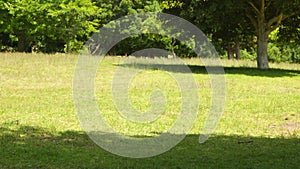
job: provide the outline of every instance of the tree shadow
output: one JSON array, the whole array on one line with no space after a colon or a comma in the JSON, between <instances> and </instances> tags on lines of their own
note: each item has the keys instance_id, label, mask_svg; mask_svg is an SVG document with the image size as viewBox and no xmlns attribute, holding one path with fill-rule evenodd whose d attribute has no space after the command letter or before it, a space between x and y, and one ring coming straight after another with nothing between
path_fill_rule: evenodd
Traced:
<instances>
[{"instance_id":1,"label":"tree shadow","mask_svg":"<svg viewBox=\"0 0 300 169\"><path fill-rule=\"evenodd\" d=\"M10 123L1 124L0 133L0 168L125 168L215 168L243 168L247 169L262 168L299 168L300 160L300 142L299 138L270 138L238 136L215 135L203 144L199 144L198 139L199 135L189 135L180 143L169 151L160 155L154 157L142 159L133 159L114 155L102 149L92 142L84 132L76 131L54 132L43 128L31 126L24 126L11 121Z\"/></svg>"},{"instance_id":2,"label":"tree shadow","mask_svg":"<svg viewBox=\"0 0 300 169\"><path fill-rule=\"evenodd\" d=\"M300 71L296 70L281 69L275 68L271 68L267 70L263 70L255 68L249 67L224 67L225 74L233 74L251 76L273 77L291 77L300 75ZM184 65L176 64L158 64L136 63L127 63L125 64L120 64L117 66L139 69L147 69L160 70L177 73L190 73L181 68ZM207 71L208 69L211 70L210 73L217 74L221 73L218 71L220 67L206 66L208 67L197 65L187 65L188 67L191 71L192 72L196 74L208 74Z\"/></svg>"}]
</instances>

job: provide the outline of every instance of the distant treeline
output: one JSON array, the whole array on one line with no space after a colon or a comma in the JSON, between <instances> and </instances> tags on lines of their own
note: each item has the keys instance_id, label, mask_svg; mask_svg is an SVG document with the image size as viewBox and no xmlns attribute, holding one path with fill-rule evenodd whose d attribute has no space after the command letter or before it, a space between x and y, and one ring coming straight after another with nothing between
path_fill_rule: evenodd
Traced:
<instances>
[{"instance_id":1,"label":"distant treeline","mask_svg":"<svg viewBox=\"0 0 300 169\"><path fill-rule=\"evenodd\" d=\"M56 52L75 53L79 52L86 41L95 32L101 27L109 22L126 15L144 12L162 12L175 15L183 18L194 24L202 30L212 42L221 56L231 59L249 59L253 60L257 59L259 68L268 68L268 60L279 62L283 61L294 62L300 62L300 15L299 13L300 5L299 1L293 0L288 1L283 0L167 0L54 0L1 0L0 5L0 51L6 51L56 53ZM195 53L186 45L173 38L155 34L145 34L125 39L116 45L109 53L112 55L125 55L141 49L150 48L157 48L169 50L181 57L194 57Z\"/></svg>"}]
</instances>

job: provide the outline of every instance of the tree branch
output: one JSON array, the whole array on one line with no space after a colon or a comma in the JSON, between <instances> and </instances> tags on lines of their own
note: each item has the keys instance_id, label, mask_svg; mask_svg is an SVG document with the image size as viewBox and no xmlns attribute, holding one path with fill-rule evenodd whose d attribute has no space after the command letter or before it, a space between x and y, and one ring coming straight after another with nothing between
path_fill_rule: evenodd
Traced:
<instances>
[{"instance_id":1,"label":"tree branch","mask_svg":"<svg viewBox=\"0 0 300 169\"><path fill-rule=\"evenodd\" d=\"M268 1L266 5L264 6L267 8L271 5L271 1Z\"/></svg>"},{"instance_id":2,"label":"tree branch","mask_svg":"<svg viewBox=\"0 0 300 169\"><path fill-rule=\"evenodd\" d=\"M257 15L258 17L260 15L260 11L258 9L252 2L248 2L251 7L252 7L254 11Z\"/></svg>"},{"instance_id":3,"label":"tree branch","mask_svg":"<svg viewBox=\"0 0 300 169\"><path fill-rule=\"evenodd\" d=\"M283 13L280 13L279 15L272 18L267 22L267 26L270 27L276 23L281 22L283 15Z\"/></svg>"},{"instance_id":4,"label":"tree branch","mask_svg":"<svg viewBox=\"0 0 300 169\"><path fill-rule=\"evenodd\" d=\"M275 30L275 29L279 27L282 21L289 17L289 15L285 15L282 13L281 12L278 16L274 17L267 22L267 26L270 30L271 32Z\"/></svg>"},{"instance_id":5,"label":"tree branch","mask_svg":"<svg viewBox=\"0 0 300 169\"><path fill-rule=\"evenodd\" d=\"M254 17L248 13L246 13L246 15L250 20L256 30L258 30L258 23Z\"/></svg>"},{"instance_id":6,"label":"tree branch","mask_svg":"<svg viewBox=\"0 0 300 169\"><path fill-rule=\"evenodd\" d=\"M261 6L260 13L263 14L265 13L265 0L261 0Z\"/></svg>"}]
</instances>

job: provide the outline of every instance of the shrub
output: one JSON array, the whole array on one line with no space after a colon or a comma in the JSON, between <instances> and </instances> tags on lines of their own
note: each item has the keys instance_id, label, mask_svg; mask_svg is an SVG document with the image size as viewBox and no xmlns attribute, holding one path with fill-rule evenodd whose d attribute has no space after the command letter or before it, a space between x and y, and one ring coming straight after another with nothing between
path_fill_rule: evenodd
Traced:
<instances>
[{"instance_id":1,"label":"shrub","mask_svg":"<svg viewBox=\"0 0 300 169\"><path fill-rule=\"evenodd\" d=\"M243 50L240 50L241 59L249 60L253 61L256 60L256 55L254 51L248 51L245 49L241 49Z\"/></svg>"},{"instance_id":2,"label":"shrub","mask_svg":"<svg viewBox=\"0 0 300 169\"><path fill-rule=\"evenodd\" d=\"M289 44L281 44L269 43L268 49L269 59L272 62L285 62L296 63L300 63L300 47L299 45Z\"/></svg>"}]
</instances>

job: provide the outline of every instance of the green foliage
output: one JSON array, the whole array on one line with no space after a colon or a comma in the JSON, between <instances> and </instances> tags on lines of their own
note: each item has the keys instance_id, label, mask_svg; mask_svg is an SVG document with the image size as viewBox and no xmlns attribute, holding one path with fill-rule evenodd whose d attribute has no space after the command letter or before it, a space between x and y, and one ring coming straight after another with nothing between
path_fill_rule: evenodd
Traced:
<instances>
[{"instance_id":1,"label":"green foliage","mask_svg":"<svg viewBox=\"0 0 300 169\"><path fill-rule=\"evenodd\" d=\"M298 16L294 16L284 21L282 25L280 27L270 34L270 40L271 42L268 49L270 53L269 54L270 60L274 62L283 62L300 63L300 44L299 46L300 30L299 28L300 24L300 17Z\"/></svg>"},{"instance_id":2,"label":"green foliage","mask_svg":"<svg viewBox=\"0 0 300 169\"><path fill-rule=\"evenodd\" d=\"M279 48L275 45L271 43L269 43L268 46L268 56L270 61L276 62L280 62L281 60L282 59L278 56L281 56L281 52Z\"/></svg>"},{"instance_id":3,"label":"green foliage","mask_svg":"<svg viewBox=\"0 0 300 169\"><path fill-rule=\"evenodd\" d=\"M278 26L276 22L281 13L284 20L278 29L270 35L272 44L269 47L269 60L276 62L281 61L298 62L298 52L300 27L299 1L271 0L250 1L244 0L238 2L233 0L194 0L190 1L182 0L156 0L152 1L146 0L39 0L34 1L30 0L2 0L0 3L0 51L14 51L29 52L36 47L38 52L50 53L55 52L78 52L86 40L100 27L114 20L126 15L147 12L163 12L183 17L199 27L210 39L220 54L221 55L238 51L237 49L241 48L241 58L247 58L253 60L253 54L257 45L257 35L256 24L252 22L251 17L257 18L254 7L259 8L265 1L265 21L271 23L268 30L272 30ZM145 29L143 35L139 35L128 38L121 42L109 52L118 55L129 54L137 50L148 48L159 48L168 50L175 53L181 57L194 57L195 55L189 47L194 45L191 39L191 45L184 44L170 37L151 34ZM154 17L150 17L143 26L150 29L156 28L163 33L170 30L159 30L160 24ZM131 27L131 31L137 31L137 28ZM124 34L129 33L124 30Z\"/></svg>"},{"instance_id":4,"label":"green foliage","mask_svg":"<svg viewBox=\"0 0 300 169\"><path fill-rule=\"evenodd\" d=\"M283 23L280 27L278 31L278 37L277 41L283 43L288 42L293 44L300 45L300 14L287 19Z\"/></svg>"},{"instance_id":5,"label":"green foliage","mask_svg":"<svg viewBox=\"0 0 300 169\"><path fill-rule=\"evenodd\" d=\"M270 42L268 47L269 53L269 57L270 61L275 62L287 62L296 63L300 63L300 47L299 45L295 46L290 45L286 45L271 43Z\"/></svg>"},{"instance_id":6,"label":"green foliage","mask_svg":"<svg viewBox=\"0 0 300 169\"><path fill-rule=\"evenodd\" d=\"M284 44L274 43L274 42L268 44L268 56L270 61L278 63L283 62L296 63L300 63L300 46L282 45ZM252 50L248 51L244 49L243 49L239 52L241 52L241 59L249 60L254 61L256 60L256 51ZM223 58L226 58L224 55Z\"/></svg>"},{"instance_id":7,"label":"green foliage","mask_svg":"<svg viewBox=\"0 0 300 169\"><path fill-rule=\"evenodd\" d=\"M55 40L59 45L62 40L65 44L69 44L73 41L82 40L88 37L91 33L96 31L97 21L91 17L98 12L98 8L89 0L62 1L58 0L40 0L36 1L26 0L9 0L1 2L0 9L5 13L2 15L7 15L8 20L0 31L2 34L6 32L9 33L11 40L17 39L17 50L21 52L26 52L30 51L32 46L39 46L37 47L50 46L48 44L51 40ZM1 19L0 25L4 22ZM47 52L46 48L42 49Z\"/></svg>"},{"instance_id":8,"label":"green foliage","mask_svg":"<svg viewBox=\"0 0 300 169\"><path fill-rule=\"evenodd\" d=\"M42 2L37 1L23 0L8 0L4 2L4 4L5 8L8 13L7 12L8 17L5 32L8 32L12 38L13 40L15 36L18 43L17 47L19 51L28 51L32 42L36 40L39 35L39 32L42 31L44 25L42 23L45 12L44 4L39 4L47 1L40 1Z\"/></svg>"},{"instance_id":9,"label":"green foliage","mask_svg":"<svg viewBox=\"0 0 300 169\"><path fill-rule=\"evenodd\" d=\"M241 52L241 59L249 60L252 61L256 60L256 55L254 51L248 51L244 49L243 49L239 52Z\"/></svg>"},{"instance_id":10,"label":"green foliage","mask_svg":"<svg viewBox=\"0 0 300 169\"><path fill-rule=\"evenodd\" d=\"M66 52L69 53L75 50L79 48L74 46L80 38L86 38L92 33L97 31L95 26L98 26L97 20L91 18L98 13L98 8L89 0L64 0L59 3L53 4L49 10L47 15L51 20L51 26L52 30L55 34L52 35L52 37L57 38L64 41L66 45Z\"/></svg>"},{"instance_id":11,"label":"green foliage","mask_svg":"<svg viewBox=\"0 0 300 169\"><path fill-rule=\"evenodd\" d=\"M236 1L228 0L214 0L204 1L194 0L187 6L188 10L184 11L181 15L196 24L207 36L209 36L217 50L222 56L225 53L235 53L238 47L239 48L251 50L254 46L253 38L255 34L245 15L241 14L245 11L242 7L236 5Z\"/></svg>"},{"instance_id":12,"label":"green foliage","mask_svg":"<svg viewBox=\"0 0 300 169\"><path fill-rule=\"evenodd\" d=\"M8 22L3 19L0 19L0 51L7 50L8 50L7 48L12 45L12 41L9 35L7 28L9 24L8 23ZM0 18L9 18L8 9L7 10L5 1L0 1Z\"/></svg>"},{"instance_id":13,"label":"green foliage","mask_svg":"<svg viewBox=\"0 0 300 169\"><path fill-rule=\"evenodd\" d=\"M177 8L182 8L184 4L185 3L179 0L163 0L160 5L162 9L168 9L166 10Z\"/></svg>"},{"instance_id":14,"label":"green foliage","mask_svg":"<svg viewBox=\"0 0 300 169\"><path fill-rule=\"evenodd\" d=\"M136 34L141 32L144 34L140 35L135 35L128 38L120 42L112 49L111 48L110 54L117 55L125 55L130 54L138 50L148 48L156 48L154 47L163 48L168 48L168 43L173 39L165 37L161 38L163 36L152 34L151 35L150 30L154 30L157 32L163 32L164 30L159 29L162 23L157 20L155 16L151 15L148 19L142 22L140 26L137 27L132 23L136 21L131 21L129 19L127 25L131 25L120 33L125 35L137 33ZM114 1L97 1L97 4L101 3L101 6L106 6L111 7L115 5L113 9L113 15L109 15L112 19L120 17L126 15L141 13L146 12L158 12L162 11L162 10L158 1L151 1L129 0L122 0L119 4ZM112 21L109 23L111 27L118 27L120 23L117 21ZM119 30L123 30L120 27Z\"/></svg>"}]
</instances>

